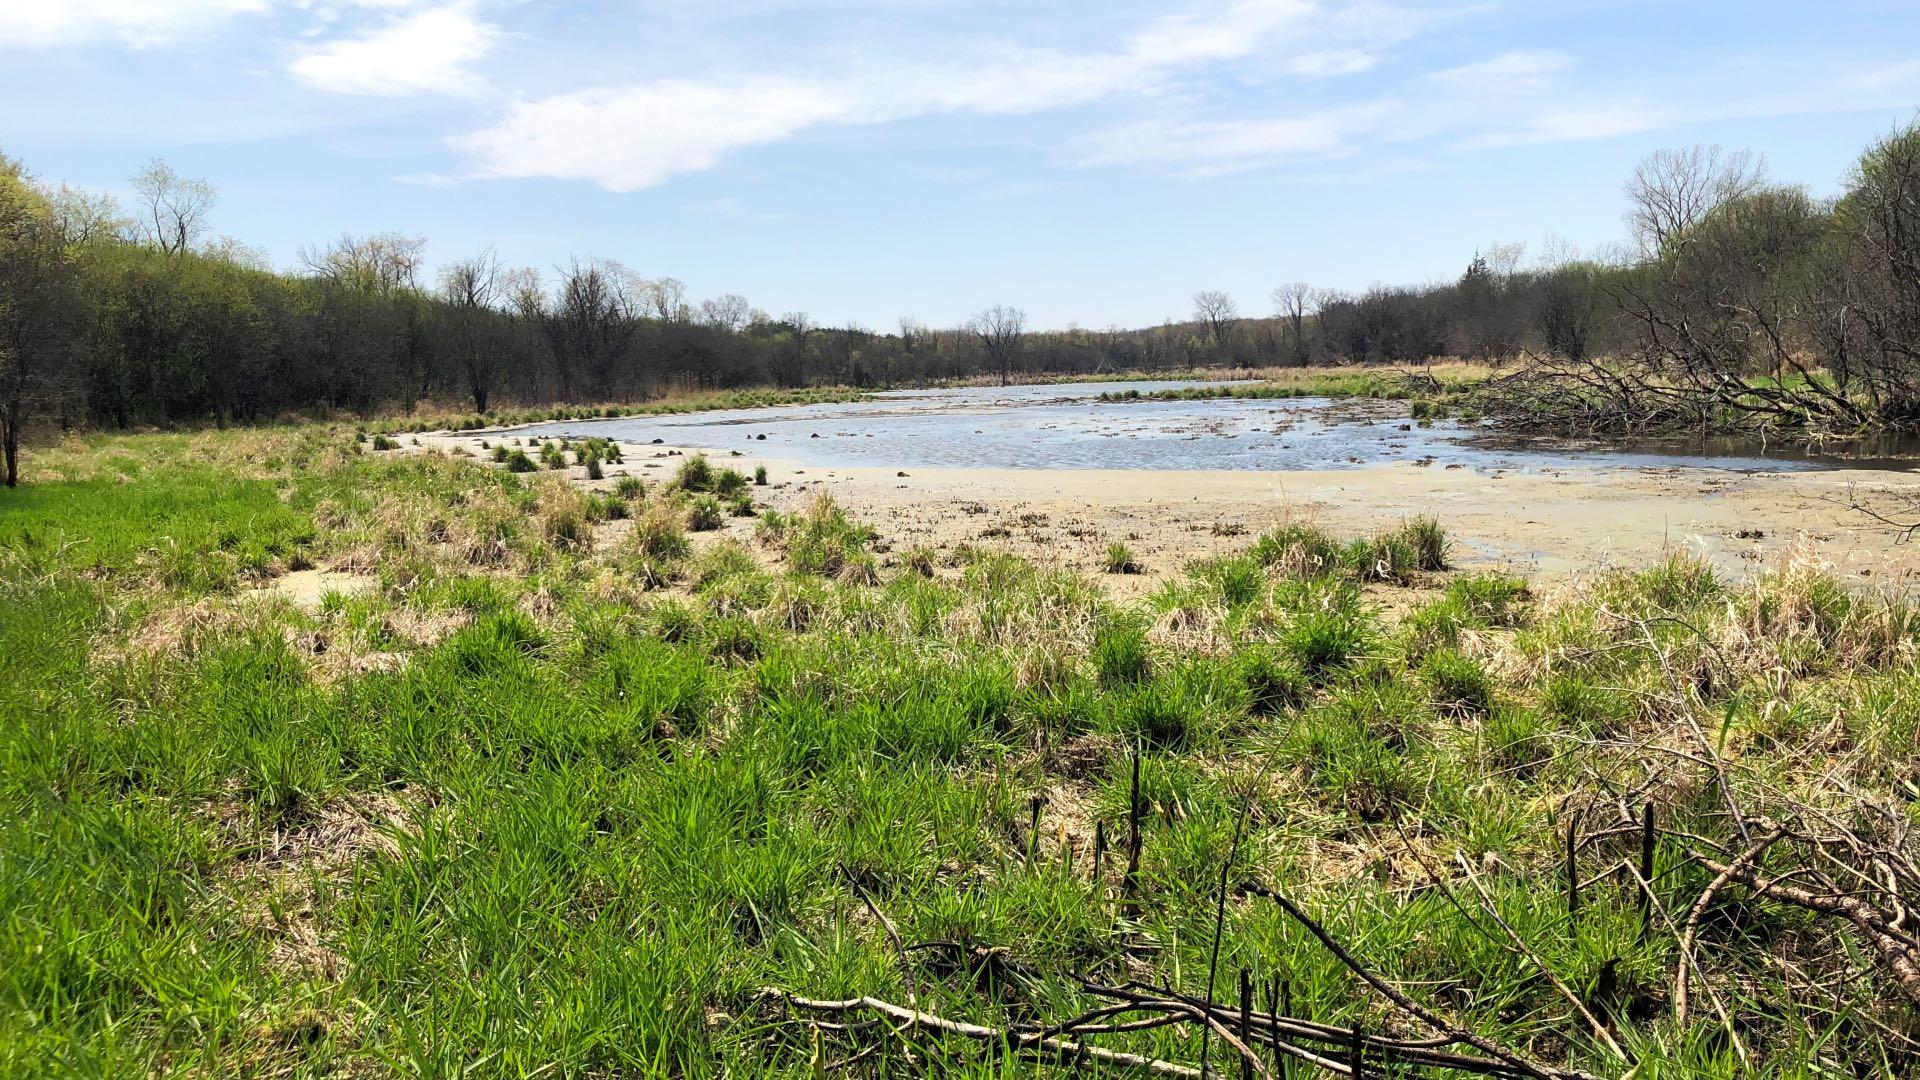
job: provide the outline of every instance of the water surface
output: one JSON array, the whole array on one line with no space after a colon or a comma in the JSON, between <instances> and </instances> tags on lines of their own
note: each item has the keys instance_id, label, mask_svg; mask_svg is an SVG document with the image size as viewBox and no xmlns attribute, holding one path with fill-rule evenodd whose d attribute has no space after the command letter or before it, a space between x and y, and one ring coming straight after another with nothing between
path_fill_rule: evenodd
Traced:
<instances>
[{"instance_id":1,"label":"water surface","mask_svg":"<svg viewBox=\"0 0 1920 1080\"><path fill-rule=\"evenodd\" d=\"M1910 468L1914 460L1811 454L1787 447L1769 448L1750 440L1718 440L1688 444L1669 441L1606 445L1493 437L1481 427L1441 420L1424 427L1409 421L1404 403L1326 398L1098 401L1099 395L1219 384L1180 382L1120 382L890 391L852 402L540 424L523 430L539 436L600 436L630 443L654 442L827 466L959 468L1242 470L1267 471L1345 469L1403 462L1491 470L1528 471L1576 467L1662 467L1770 471L1839 467Z\"/></svg>"}]
</instances>

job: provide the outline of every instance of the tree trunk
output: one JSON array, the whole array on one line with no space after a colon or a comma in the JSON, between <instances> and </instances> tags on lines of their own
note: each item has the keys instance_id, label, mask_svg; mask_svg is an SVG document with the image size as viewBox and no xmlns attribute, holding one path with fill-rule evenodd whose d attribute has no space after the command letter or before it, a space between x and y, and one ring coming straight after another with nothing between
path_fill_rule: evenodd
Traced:
<instances>
[{"instance_id":1,"label":"tree trunk","mask_svg":"<svg viewBox=\"0 0 1920 1080\"><path fill-rule=\"evenodd\" d=\"M0 446L4 453L5 486L10 489L18 487L18 424L10 417L0 421Z\"/></svg>"}]
</instances>

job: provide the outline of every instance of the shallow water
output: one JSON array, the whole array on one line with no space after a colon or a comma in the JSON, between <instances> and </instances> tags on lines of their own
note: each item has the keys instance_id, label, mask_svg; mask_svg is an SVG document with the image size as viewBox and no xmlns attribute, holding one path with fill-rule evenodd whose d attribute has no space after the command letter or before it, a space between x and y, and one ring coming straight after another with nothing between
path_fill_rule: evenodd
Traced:
<instances>
[{"instance_id":1,"label":"shallow water","mask_svg":"<svg viewBox=\"0 0 1920 1080\"><path fill-rule=\"evenodd\" d=\"M534 436L605 437L629 443L653 442L829 466L1292 471L1353 468L1404 462L1494 470L1527 471L1575 467L1682 467L1753 471L1781 471L1837 467L1911 468L1911 459L1849 458L1762 447L1749 440L1687 445L1670 442L1614 446L1492 437L1479 427L1439 420L1424 428L1408 420L1404 403L1349 399L1097 401L1102 392L1141 392L1211 384L1180 382L1121 382L881 392L854 402L542 424L523 429Z\"/></svg>"}]
</instances>

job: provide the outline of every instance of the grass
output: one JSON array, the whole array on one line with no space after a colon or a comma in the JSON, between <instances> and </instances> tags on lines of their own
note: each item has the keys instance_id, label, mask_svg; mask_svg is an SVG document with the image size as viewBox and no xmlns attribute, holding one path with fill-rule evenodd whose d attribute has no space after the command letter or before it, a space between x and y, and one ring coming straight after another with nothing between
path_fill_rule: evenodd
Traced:
<instances>
[{"instance_id":1,"label":"grass","mask_svg":"<svg viewBox=\"0 0 1920 1080\"><path fill-rule=\"evenodd\" d=\"M1636 891L1603 871L1634 850L1596 825L1623 790L1674 831L1740 844L1690 730L1706 732L1741 795L1780 790L1836 807L1850 790L1878 793L1901 822L1920 727L1919 620L1899 596L1850 589L1799 563L1735 582L1684 556L1542 592L1516 577L1445 571L1446 534L1430 522L1355 541L1287 523L1135 600L1116 600L1091 580L994 552L898 554L826 496L736 533L688 533L688 510L721 494L668 482L589 497L553 473L428 454L360 454L350 429L112 438L35 457L35 480L0 503L0 1075L816 1076L814 1035L754 996L766 984L817 997L907 997L902 965L867 903L885 912L904 940L978 945L1040 974L1005 978L930 956L910 968L921 1007L981 1024L1076 1013L1090 1004L1066 972L1206 990L1218 882L1249 790L1248 828L1227 872L1287 892L1384 978L1530 1056L1608 1076L1625 1071L1485 915L1458 865L1464 860L1503 918L1581 998L1595 1002L1650 1076L1902 1075L1916 1066L1903 1036L1913 1014L1847 929L1742 890L1723 891L1704 921L1697 960L1738 1021L1744 1064L1704 1002L1683 1027L1673 1017L1674 936L1640 931ZM1396 1031L1393 1013L1272 904L1233 894L1220 927L1220 983L1285 974L1299 1015ZM1681 918L1710 880L1674 843L1655 852L1658 909ZM1592 836L1581 915L1569 921L1560 883L1565 827L1577 819ZM1131 1052L1197 1061L1197 1032L1163 1026L1103 1040ZM1136 901L1118 901L1136 751L1143 843ZM291 569L338 574L336 592L298 605L274 588ZM916 1075L930 1058L890 1042L868 1059L875 1075ZM1021 1072L954 1046L940 1059L957 1076ZM868 1045L860 1032L825 1031L819 1055L836 1062ZM1095 825L1111 840L1099 877L1090 876Z\"/></svg>"},{"instance_id":2,"label":"grass","mask_svg":"<svg viewBox=\"0 0 1920 1080\"><path fill-rule=\"evenodd\" d=\"M1443 361L1417 369L1376 366L1269 368L1195 375L1200 378L1228 378L1239 380L1212 385L1181 387L1144 392L1133 390L1103 392L1098 399L1103 402L1200 400L1221 399L1368 398L1409 401L1417 420L1448 415L1449 403L1468 400L1473 391L1495 373L1485 365L1456 361Z\"/></svg>"}]
</instances>

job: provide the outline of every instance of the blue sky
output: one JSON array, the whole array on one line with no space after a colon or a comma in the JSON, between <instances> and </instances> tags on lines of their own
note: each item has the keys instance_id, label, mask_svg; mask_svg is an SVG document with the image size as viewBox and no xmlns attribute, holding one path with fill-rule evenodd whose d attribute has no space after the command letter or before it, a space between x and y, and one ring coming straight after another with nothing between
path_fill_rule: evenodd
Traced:
<instances>
[{"instance_id":1,"label":"blue sky","mask_svg":"<svg viewBox=\"0 0 1920 1080\"><path fill-rule=\"evenodd\" d=\"M1268 290L1287 280L1348 289L1452 277L1481 246L1523 240L1537 254L1551 235L1589 252L1622 237L1620 182L1651 149L1707 142L1765 152L1774 176L1832 193L1862 146L1920 110L1920 4L1882 0L1800 3L1597 0L1387 4L1299 0L1073 0L708 0L702 3L499 0L0 0L0 146L45 178L124 194L127 177L154 155L220 188L214 225L292 266L301 248L341 234L400 230L429 237L429 259L458 257L492 244L506 263L548 269L576 254L616 258L643 275L680 277L695 298L737 291L765 310L889 330L902 315L943 326L997 301L1023 306L1036 326L1137 326L1187 314L1194 290L1227 289L1249 314L1268 311Z\"/></svg>"}]
</instances>

